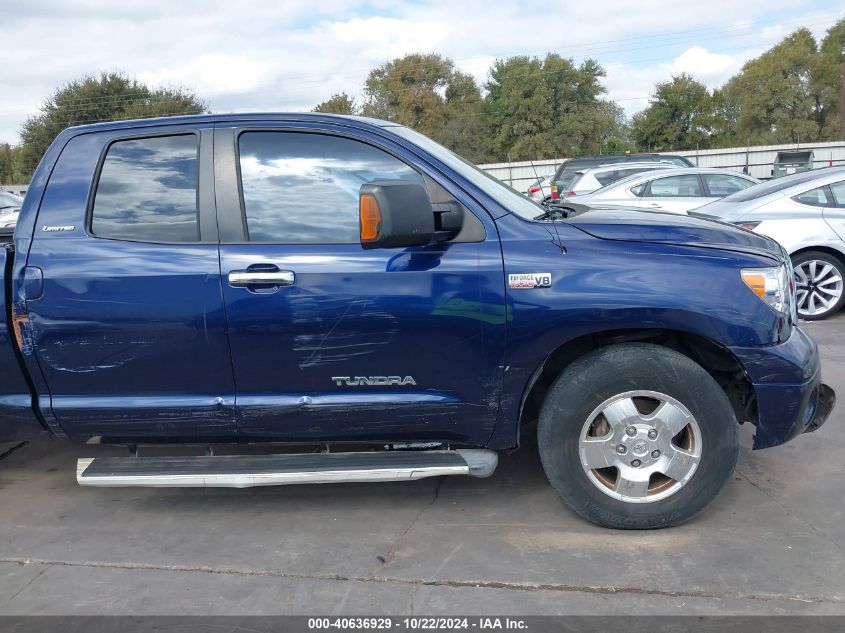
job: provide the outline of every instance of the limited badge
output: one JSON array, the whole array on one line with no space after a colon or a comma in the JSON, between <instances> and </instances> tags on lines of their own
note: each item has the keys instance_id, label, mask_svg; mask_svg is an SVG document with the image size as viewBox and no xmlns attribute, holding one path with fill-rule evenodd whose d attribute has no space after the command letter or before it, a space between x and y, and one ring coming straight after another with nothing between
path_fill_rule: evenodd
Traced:
<instances>
[{"instance_id":1,"label":"limited badge","mask_svg":"<svg viewBox=\"0 0 845 633\"><path fill-rule=\"evenodd\" d=\"M510 289L525 288L546 288L551 287L552 278L551 273L524 273L520 274L509 274L508 279Z\"/></svg>"}]
</instances>

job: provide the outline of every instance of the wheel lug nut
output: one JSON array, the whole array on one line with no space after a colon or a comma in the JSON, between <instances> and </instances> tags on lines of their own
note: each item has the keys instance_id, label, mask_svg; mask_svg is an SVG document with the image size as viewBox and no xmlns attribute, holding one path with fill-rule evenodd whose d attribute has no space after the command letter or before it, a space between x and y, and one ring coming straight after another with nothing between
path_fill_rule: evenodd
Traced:
<instances>
[{"instance_id":1,"label":"wheel lug nut","mask_svg":"<svg viewBox=\"0 0 845 633\"><path fill-rule=\"evenodd\" d=\"M623 445L621 444L616 447L616 452L619 454L624 454L627 452L627 448Z\"/></svg>"},{"instance_id":2,"label":"wheel lug nut","mask_svg":"<svg viewBox=\"0 0 845 633\"><path fill-rule=\"evenodd\" d=\"M652 458L659 458L661 454L659 450L653 450L651 454Z\"/></svg>"},{"instance_id":3,"label":"wheel lug nut","mask_svg":"<svg viewBox=\"0 0 845 633\"><path fill-rule=\"evenodd\" d=\"M648 431L648 435L649 439L656 439L658 434L656 429L652 429Z\"/></svg>"},{"instance_id":4,"label":"wheel lug nut","mask_svg":"<svg viewBox=\"0 0 845 633\"><path fill-rule=\"evenodd\" d=\"M636 459L631 462L631 466L636 468L640 466L641 465L641 461L637 459Z\"/></svg>"},{"instance_id":5,"label":"wheel lug nut","mask_svg":"<svg viewBox=\"0 0 845 633\"><path fill-rule=\"evenodd\" d=\"M626 434L633 437L637 434L637 430L636 427L632 426L628 426L626 429Z\"/></svg>"}]
</instances>

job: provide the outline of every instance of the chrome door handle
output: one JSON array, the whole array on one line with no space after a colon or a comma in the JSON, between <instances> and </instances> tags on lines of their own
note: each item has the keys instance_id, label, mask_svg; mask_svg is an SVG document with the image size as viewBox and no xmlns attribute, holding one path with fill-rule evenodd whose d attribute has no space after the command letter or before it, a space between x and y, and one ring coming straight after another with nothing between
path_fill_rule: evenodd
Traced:
<instances>
[{"instance_id":1,"label":"chrome door handle","mask_svg":"<svg viewBox=\"0 0 845 633\"><path fill-rule=\"evenodd\" d=\"M295 282L295 276L293 271L259 271L239 270L237 271L230 271L228 275L228 281L231 286L239 287L255 285L263 285L292 286Z\"/></svg>"}]
</instances>

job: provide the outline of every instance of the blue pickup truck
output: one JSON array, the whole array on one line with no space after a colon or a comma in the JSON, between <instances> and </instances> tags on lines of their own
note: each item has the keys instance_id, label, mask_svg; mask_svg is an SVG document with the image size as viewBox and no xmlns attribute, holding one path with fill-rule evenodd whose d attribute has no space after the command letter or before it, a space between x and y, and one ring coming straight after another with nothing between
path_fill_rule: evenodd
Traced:
<instances>
[{"instance_id":1,"label":"blue pickup truck","mask_svg":"<svg viewBox=\"0 0 845 633\"><path fill-rule=\"evenodd\" d=\"M549 482L574 512L591 521L614 528L653 528L679 524L705 508L729 478L737 460L739 423L755 425L754 448L772 447L823 425L834 404L834 392L821 382L818 348L797 326L790 260L776 242L738 227L709 220L647 212L593 210L574 216L534 203L412 129L381 121L317 114L251 114L181 117L105 123L67 129L54 141L34 175L12 241L1 248L6 323L0 334L0 440L19 440L46 432L85 445L128 445L126 457L103 457L95 448L76 465L79 484L94 486L243 486L344 481L394 481L444 475L490 476L500 451L512 450L533 433Z\"/></svg>"}]
</instances>

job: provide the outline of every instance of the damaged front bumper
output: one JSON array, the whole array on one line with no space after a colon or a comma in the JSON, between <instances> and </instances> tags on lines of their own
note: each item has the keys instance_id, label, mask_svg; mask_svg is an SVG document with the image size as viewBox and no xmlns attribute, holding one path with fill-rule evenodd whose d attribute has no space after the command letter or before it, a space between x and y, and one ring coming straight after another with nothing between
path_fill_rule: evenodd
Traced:
<instances>
[{"instance_id":1,"label":"damaged front bumper","mask_svg":"<svg viewBox=\"0 0 845 633\"><path fill-rule=\"evenodd\" d=\"M826 422L835 404L835 393L833 389L822 383L819 353L816 344L800 328L795 327L789 339L782 344L764 347L732 347L731 350L743 366L753 385L757 408L756 432L753 445L755 449L767 448L784 443L803 433L817 430Z\"/></svg>"}]
</instances>

